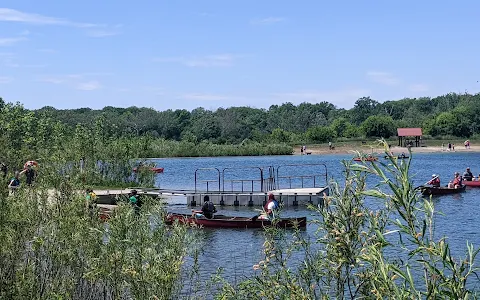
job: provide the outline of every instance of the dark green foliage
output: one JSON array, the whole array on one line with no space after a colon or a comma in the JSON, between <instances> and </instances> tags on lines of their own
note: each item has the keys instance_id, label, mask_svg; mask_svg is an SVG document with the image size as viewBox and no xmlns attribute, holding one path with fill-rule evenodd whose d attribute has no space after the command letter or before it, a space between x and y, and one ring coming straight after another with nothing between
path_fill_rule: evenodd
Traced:
<instances>
[{"instance_id":1,"label":"dark green foliage","mask_svg":"<svg viewBox=\"0 0 480 300\"><path fill-rule=\"evenodd\" d=\"M396 127L423 127L424 134L436 137L446 136L469 137L480 133L480 94L459 94L452 93L432 98L409 98L381 103L369 97L362 97L356 101L354 107L349 110L338 108L329 102L273 105L266 109L243 107L221 108L211 111L200 107L192 111L182 110L168 110L159 112L151 108L130 107L126 108L105 107L101 110L86 108L59 110L49 106L34 111L26 110L22 105L9 103L0 99L0 107L2 114L0 118L1 140L5 139L9 148L29 148L33 154L49 145L62 148L57 142L65 143L65 139L71 139L78 130L78 126L87 131L90 139L94 136L104 143L116 138L151 137L155 143L164 145L168 141L177 141L182 143L169 145L174 148L188 149L188 145L206 143L215 148L218 155L230 155L231 149L227 147L223 150L221 145L243 145L246 140L258 142L256 151L250 153L242 148L236 155L243 153L256 155L264 152L261 148L270 143L299 143L327 141L332 138L387 137L394 135ZM148 155L140 148L136 149L138 155L150 156L164 156L177 155L176 151L159 152L153 150ZM286 154L282 145L274 154ZM197 151L187 151L188 155L205 155ZM318 133L316 128L323 128ZM330 129L335 133L332 137ZM287 152L292 153L291 147ZM188 156L184 153L179 155Z\"/></svg>"},{"instance_id":2,"label":"dark green foliage","mask_svg":"<svg viewBox=\"0 0 480 300\"><path fill-rule=\"evenodd\" d=\"M388 138L394 134L395 127L393 120L390 116L375 115L369 117L362 123L362 127L366 136L369 137L379 137Z\"/></svg>"},{"instance_id":3,"label":"dark green foliage","mask_svg":"<svg viewBox=\"0 0 480 300\"><path fill-rule=\"evenodd\" d=\"M317 126L319 127L313 127L308 129L307 133L307 137L311 142L316 143L321 143L331 141L335 136L335 131L330 127L323 126L323 127Z\"/></svg>"}]
</instances>

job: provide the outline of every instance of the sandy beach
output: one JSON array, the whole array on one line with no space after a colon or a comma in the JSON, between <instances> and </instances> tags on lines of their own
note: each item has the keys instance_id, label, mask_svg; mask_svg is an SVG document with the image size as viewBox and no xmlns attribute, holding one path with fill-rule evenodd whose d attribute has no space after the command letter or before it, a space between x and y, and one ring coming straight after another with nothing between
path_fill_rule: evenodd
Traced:
<instances>
[{"instance_id":1,"label":"sandy beach","mask_svg":"<svg viewBox=\"0 0 480 300\"><path fill-rule=\"evenodd\" d=\"M354 145L334 145L336 149L331 150L326 146L307 146L306 152L313 155L340 154L353 154L358 151L365 153L384 153L384 149L380 147L372 147L363 145L359 147L355 147ZM449 152L446 148L442 149L442 147L436 146L429 146L425 147L412 147L411 149L412 153L432 153ZM455 152L480 152L480 145L475 146L471 146L467 150L464 146L460 147L455 147ZM392 146L391 149L394 155L399 155L403 152L408 155L408 149L404 147ZM294 148L295 152L294 154L301 155L300 146Z\"/></svg>"}]
</instances>

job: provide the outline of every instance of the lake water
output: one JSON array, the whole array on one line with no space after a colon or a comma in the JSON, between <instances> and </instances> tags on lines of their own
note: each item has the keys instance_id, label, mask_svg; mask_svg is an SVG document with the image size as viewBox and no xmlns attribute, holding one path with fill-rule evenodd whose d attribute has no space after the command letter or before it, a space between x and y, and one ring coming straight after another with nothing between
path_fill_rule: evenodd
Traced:
<instances>
[{"instance_id":1,"label":"lake water","mask_svg":"<svg viewBox=\"0 0 480 300\"><path fill-rule=\"evenodd\" d=\"M154 160L158 166L164 167L164 173L157 176L157 186L167 189L194 189L194 171L199 168L227 168L240 169L247 166L276 166L294 164L309 164L326 163L328 170L328 177L341 182L343 169L342 160L350 160L353 155L310 155L300 156L291 156L231 157L197 158L178 158L158 159ZM215 273L218 267L224 268L224 277L234 283L254 273L252 266L261 260L261 249L264 239L262 230L204 229L205 235L205 242L200 260L201 273L204 280ZM463 255L467 240L473 243L476 247L480 246L480 234L477 229L480 223L480 215L478 209L480 202L480 188L468 188L465 193L434 198L436 210L445 214L436 216L435 225L437 236L447 236L455 255ZM445 152L445 153L414 154L411 166L411 175L415 185L421 185L431 178L432 173L439 174L443 185L447 184L453 177L455 170L462 174L468 166L476 176L480 173L480 153ZM217 207L220 213L227 215L252 216L257 214L256 208L240 207ZM291 207L283 211L282 216L306 216L308 220L317 217L308 209L301 207L295 208ZM167 207L169 211L185 212L189 213L191 209L184 204ZM293 175L306 175L301 173L300 167L288 171ZM312 225L307 225L306 234L313 234L315 229ZM179 203L186 203L186 199L180 199Z\"/></svg>"}]
</instances>

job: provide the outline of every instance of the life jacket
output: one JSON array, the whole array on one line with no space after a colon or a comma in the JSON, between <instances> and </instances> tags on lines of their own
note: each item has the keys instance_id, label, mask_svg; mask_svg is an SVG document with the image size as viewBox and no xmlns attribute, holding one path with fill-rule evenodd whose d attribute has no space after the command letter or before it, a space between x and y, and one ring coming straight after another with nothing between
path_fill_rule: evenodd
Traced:
<instances>
[{"instance_id":1,"label":"life jacket","mask_svg":"<svg viewBox=\"0 0 480 300\"><path fill-rule=\"evenodd\" d=\"M455 177L453 181L453 184L456 185L461 185L462 183L461 177L459 176L460 177Z\"/></svg>"}]
</instances>

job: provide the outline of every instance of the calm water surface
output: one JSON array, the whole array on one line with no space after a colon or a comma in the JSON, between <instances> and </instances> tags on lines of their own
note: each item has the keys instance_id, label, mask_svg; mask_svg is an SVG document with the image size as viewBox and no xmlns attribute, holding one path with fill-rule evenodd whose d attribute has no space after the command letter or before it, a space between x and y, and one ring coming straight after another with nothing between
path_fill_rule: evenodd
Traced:
<instances>
[{"instance_id":1,"label":"calm water surface","mask_svg":"<svg viewBox=\"0 0 480 300\"><path fill-rule=\"evenodd\" d=\"M187 158L172 158L155 160L158 166L164 167L165 171L157 177L157 186L168 189L194 189L194 173L197 168L231 168L237 170L241 177L256 178L257 174L252 174L252 170L242 171L242 167L253 166L276 166L294 164L305 164L326 163L328 170L328 177L342 182L343 167L340 161L352 159L352 155L310 155L306 156L279 156L245 157ZM224 276L232 282L238 281L253 273L252 265L261 260L261 249L264 239L262 230L205 229L205 242L200 262L204 278L214 274L219 266L225 269ZM436 211L444 212L444 215L437 215L435 228L438 236L446 236L451 244L453 252L458 256L463 254L467 240L473 243L476 247L480 246L480 234L478 230L480 219L478 208L480 201L480 188L467 188L467 192L461 194L444 196L435 198ZM412 179L416 185L421 185L431 178L432 173L439 174L443 185L453 178L453 173L457 171L463 173L466 167L470 167L475 176L480 173L480 153L452 153L413 154L411 167ZM253 208L243 207L217 207L220 213L228 215L245 216L252 216L258 213ZM305 208L287 208L282 216L305 216L309 219L316 218L314 214ZM311 168L295 168L287 169L290 175L303 175L321 172L317 169ZM169 207L169 211L190 212L190 208L186 206L186 199L180 198L176 205ZM215 173L204 172L202 180L215 178ZM314 226L308 225L305 233L312 236L315 230Z\"/></svg>"}]
</instances>

